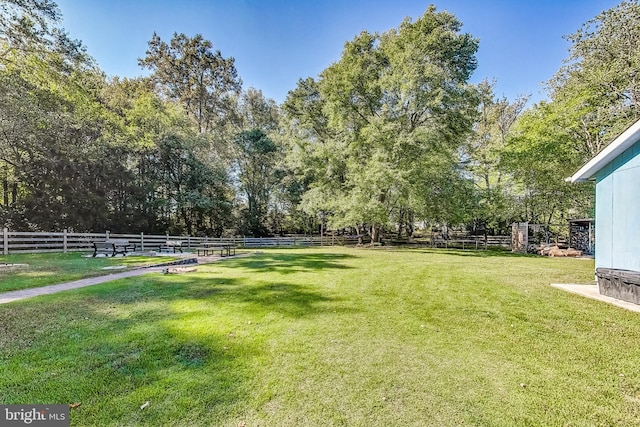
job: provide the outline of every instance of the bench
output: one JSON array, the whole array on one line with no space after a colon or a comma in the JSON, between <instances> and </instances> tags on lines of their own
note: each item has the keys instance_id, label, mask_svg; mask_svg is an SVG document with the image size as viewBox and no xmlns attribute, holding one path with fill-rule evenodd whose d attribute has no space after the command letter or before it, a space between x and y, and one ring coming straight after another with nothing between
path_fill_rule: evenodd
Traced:
<instances>
[{"instance_id":1,"label":"bench","mask_svg":"<svg viewBox=\"0 0 640 427\"><path fill-rule=\"evenodd\" d=\"M225 245L227 253L227 256L231 256L232 255L235 256L236 252L237 245L233 244L227 244L229 245ZM231 254L231 250L234 253L232 254Z\"/></svg>"},{"instance_id":2,"label":"bench","mask_svg":"<svg viewBox=\"0 0 640 427\"><path fill-rule=\"evenodd\" d=\"M98 253L103 253L108 256L109 255L113 257L118 254L125 256L127 252L135 251L136 247L135 244L131 244L128 240L118 239L108 239L108 240L97 242L92 242L94 251L93 257L96 257Z\"/></svg>"},{"instance_id":3,"label":"bench","mask_svg":"<svg viewBox=\"0 0 640 427\"><path fill-rule=\"evenodd\" d=\"M208 256L209 254L213 254L220 250L220 256L223 257L227 256L231 256L233 250L233 255L235 255L235 250L237 246L229 244L231 245L205 245L201 247L196 248L198 256Z\"/></svg>"},{"instance_id":4,"label":"bench","mask_svg":"<svg viewBox=\"0 0 640 427\"><path fill-rule=\"evenodd\" d=\"M168 251L167 252L171 251L175 254L178 250L181 254L182 252L182 241L173 240L169 240L162 244L160 246L160 253L164 250Z\"/></svg>"}]
</instances>

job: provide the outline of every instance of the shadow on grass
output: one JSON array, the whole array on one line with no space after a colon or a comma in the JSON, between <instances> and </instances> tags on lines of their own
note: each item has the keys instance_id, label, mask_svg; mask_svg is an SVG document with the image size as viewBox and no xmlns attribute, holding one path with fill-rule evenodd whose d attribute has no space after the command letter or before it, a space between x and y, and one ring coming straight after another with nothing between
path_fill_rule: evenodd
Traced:
<instances>
[{"instance_id":1,"label":"shadow on grass","mask_svg":"<svg viewBox=\"0 0 640 427\"><path fill-rule=\"evenodd\" d=\"M205 302L213 307L229 304L240 307L247 314L262 316L272 312L291 317L299 318L326 312L327 308L341 300L324 295L305 286L293 283L262 281L247 283L248 279L225 278L210 278L207 273L173 278L148 276L136 279L139 283L108 293L102 293L99 298L107 303L122 304L134 304L154 302L168 303L177 302Z\"/></svg>"},{"instance_id":2,"label":"shadow on grass","mask_svg":"<svg viewBox=\"0 0 640 427\"><path fill-rule=\"evenodd\" d=\"M249 395L246 386L253 376L251 361L256 355L257 348L249 342L231 338L220 330L213 330L202 333L182 326L185 316L165 306L157 306L151 301L135 310L90 298L90 304L71 307L71 324L64 329L40 335L32 341L30 347L4 360L11 375L21 379L15 382L0 369L0 381L3 391L2 403L41 402L52 400L65 403L82 402L81 406L71 412L71 425L167 425L167 420L196 419L199 425L212 414L222 417ZM146 402L152 402L143 412L139 407ZM50 325L40 325L40 330L49 329Z\"/></svg>"},{"instance_id":3,"label":"shadow on grass","mask_svg":"<svg viewBox=\"0 0 640 427\"><path fill-rule=\"evenodd\" d=\"M241 408L252 394L251 383L261 368L256 361L267 357L272 342L280 342L283 329L291 327L297 319L342 311L339 298L329 296L316 287L273 279L273 275L256 282L254 272L285 273L347 267L338 262L351 256L338 254L276 254L261 254L255 259L228 260L222 269L184 275L150 275L127 279L106 285L81 289L67 294L53 295L13 304L10 310L0 311L0 367L0 387L3 391L0 403L47 402L83 402L71 415L71 425L163 425L168 420L181 420L202 426L206 420L231 421L236 424L234 408ZM225 277L227 269L249 269L244 277ZM140 406L149 400L150 406L141 412ZM273 321L281 317L290 318L292 322Z\"/></svg>"},{"instance_id":4,"label":"shadow on grass","mask_svg":"<svg viewBox=\"0 0 640 427\"><path fill-rule=\"evenodd\" d=\"M495 249L482 250L446 248L404 248L406 249L389 247L389 248L382 249L393 252L418 252L428 254L433 254L450 255L464 257L476 257L480 258L497 257L517 258L530 257L538 257L537 255L513 253L507 250Z\"/></svg>"},{"instance_id":5,"label":"shadow on grass","mask_svg":"<svg viewBox=\"0 0 640 427\"><path fill-rule=\"evenodd\" d=\"M294 273L304 271L317 271L325 269L350 269L353 268L340 262L358 257L349 254L331 253L318 253L306 254L294 253L290 254L284 253L258 253L241 264L242 267L265 272L276 272L284 274Z\"/></svg>"}]
</instances>

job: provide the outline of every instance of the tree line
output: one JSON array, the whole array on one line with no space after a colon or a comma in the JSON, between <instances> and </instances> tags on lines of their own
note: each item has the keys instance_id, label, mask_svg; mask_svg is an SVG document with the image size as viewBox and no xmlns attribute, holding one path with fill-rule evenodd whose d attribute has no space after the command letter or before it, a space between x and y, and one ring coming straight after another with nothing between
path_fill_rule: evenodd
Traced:
<instances>
[{"instance_id":1,"label":"tree line","mask_svg":"<svg viewBox=\"0 0 640 427\"><path fill-rule=\"evenodd\" d=\"M226 57L201 35L174 34L170 41L153 34L138 62L150 76L132 79L106 76L81 44L59 28L62 13L51 0L10 0L0 6L0 223L13 229L140 232L221 236L229 233L260 236L288 233L313 233L324 227L379 239L382 233L412 234L417 223L427 226L456 225L481 233L504 233L514 220L550 224L592 215L593 185L570 185L563 181L638 117L640 103L637 71L640 60L640 7L637 1L625 2L593 18L570 36L571 50L564 66L547 83L548 99L528 107L527 95L510 100L494 95L495 82L469 83L477 64L478 40L464 31L456 16L430 6L422 16L383 33L362 32L345 44L341 58L314 78L301 78L280 106L256 88L244 89L232 57Z\"/></svg>"}]
</instances>

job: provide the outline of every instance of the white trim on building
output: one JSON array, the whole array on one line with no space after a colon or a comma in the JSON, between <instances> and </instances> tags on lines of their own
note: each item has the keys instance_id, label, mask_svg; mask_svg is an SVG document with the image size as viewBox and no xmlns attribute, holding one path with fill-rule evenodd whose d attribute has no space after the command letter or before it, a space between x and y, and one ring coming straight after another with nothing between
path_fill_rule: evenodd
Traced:
<instances>
[{"instance_id":1,"label":"white trim on building","mask_svg":"<svg viewBox=\"0 0 640 427\"><path fill-rule=\"evenodd\" d=\"M565 179L565 181L573 183L578 182L583 182L593 178L597 172L634 144L640 139L640 120L629 127L604 149L589 161L572 176Z\"/></svg>"}]
</instances>

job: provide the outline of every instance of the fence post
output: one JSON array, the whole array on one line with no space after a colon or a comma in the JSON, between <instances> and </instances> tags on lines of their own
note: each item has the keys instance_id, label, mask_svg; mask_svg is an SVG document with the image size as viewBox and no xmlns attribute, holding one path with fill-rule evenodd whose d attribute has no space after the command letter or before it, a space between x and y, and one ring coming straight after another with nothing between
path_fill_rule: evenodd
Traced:
<instances>
[{"instance_id":1,"label":"fence post","mask_svg":"<svg viewBox=\"0 0 640 427\"><path fill-rule=\"evenodd\" d=\"M68 230L66 229L64 229L63 232L63 253L67 253L67 234Z\"/></svg>"},{"instance_id":2,"label":"fence post","mask_svg":"<svg viewBox=\"0 0 640 427\"><path fill-rule=\"evenodd\" d=\"M109 240L110 236L110 231L107 230L105 233L106 237L106 240Z\"/></svg>"},{"instance_id":3,"label":"fence post","mask_svg":"<svg viewBox=\"0 0 640 427\"><path fill-rule=\"evenodd\" d=\"M140 241L141 247L141 251L144 251L144 234L142 231L140 234Z\"/></svg>"},{"instance_id":4,"label":"fence post","mask_svg":"<svg viewBox=\"0 0 640 427\"><path fill-rule=\"evenodd\" d=\"M9 251L8 250L8 228L5 227L3 230L3 253L4 255L8 255Z\"/></svg>"}]
</instances>

